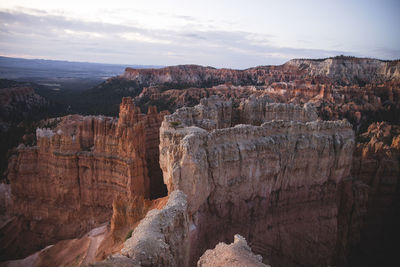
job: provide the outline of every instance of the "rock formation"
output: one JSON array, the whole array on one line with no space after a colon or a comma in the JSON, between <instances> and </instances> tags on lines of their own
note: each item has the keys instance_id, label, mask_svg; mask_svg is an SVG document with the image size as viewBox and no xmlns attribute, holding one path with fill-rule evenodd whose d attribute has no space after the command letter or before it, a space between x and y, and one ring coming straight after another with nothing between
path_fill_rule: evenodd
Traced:
<instances>
[{"instance_id":1,"label":"rock formation","mask_svg":"<svg viewBox=\"0 0 400 267\"><path fill-rule=\"evenodd\" d=\"M198 267L236 267L247 266L251 267L255 266L262 267L266 267L268 266L262 263L262 257L259 255L254 255L252 252L245 239L239 235L235 235L233 244L227 245L224 243L220 243L212 250L207 250L201 257L197 264Z\"/></svg>"},{"instance_id":2,"label":"rock formation","mask_svg":"<svg viewBox=\"0 0 400 267\"><path fill-rule=\"evenodd\" d=\"M352 172L354 177L369 186L367 208L364 223L359 236L360 241L352 247L349 259L351 265L362 265L366 266L389 265L397 261L397 243L400 237L400 231L398 227L400 219L400 126L383 122L371 124L366 132L359 136L359 142L355 148Z\"/></svg>"},{"instance_id":3,"label":"rock formation","mask_svg":"<svg viewBox=\"0 0 400 267\"><path fill-rule=\"evenodd\" d=\"M301 113L292 118L301 118L301 121L265 121L259 126L238 124L253 122L244 120L234 123L233 114L239 113L239 118L249 118L240 115L241 109L236 110L232 104L212 97L193 108L181 108L175 113L165 117L161 127L160 138L160 163L168 191L181 190L187 194L190 222L191 256L192 263L196 261L204 251L222 241L229 241L237 232L247 238L254 252L261 254L270 260L272 265L283 266L295 266L299 264L311 266L330 265L335 264L335 248L337 240L337 193L339 183L350 175L351 162L354 143L354 134L349 123L342 121L313 121L316 117L312 111L306 111L286 105L280 107L273 117L287 119L293 110ZM256 98L253 103L246 103L251 106L261 106L264 110L268 110L269 103L262 107ZM309 114L308 123L304 114Z\"/></svg>"},{"instance_id":4,"label":"rock formation","mask_svg":"<svg viewBox=\"0 0 400 267\"><path fill-rule=\"evenodd\" d=\"M145 88L139 96L135 98L135 102L140 106L157 105L161 106L165 109L173 110L180 107L187 106L193 106L199 103L201 98L217 95L226 100L232 99L240 101L243 98L248 99L251 95L269 97L271 102L290 103L301 105L309 103L316 107L318 116L326 120L336 120L345 118L351 122L354 130L358 133L364 132L372 122L381 121L387 121L391 123L397 123L400 116L400 86L399 81L392 81L379 84L353 85L339 85L330 80L313 78L286 82L274 82L269 85L257 86L244 86L220 85L209 88L191 88L178 90L174 89L163 91L158 87Z\"/></svg>"},{"instance_id":5,"label":"rock formation","mask_svg":"<svg viewBox=\"0 0 400 267\"><path fill-rule=\"evenodd\" d=\"M347 84L351 84L379 82L395 79L400 79L400 68L399 61L384 61L368 58L358 58L342 56L341 56L319 60L293 59L286 63L291 66L296 66L297 68L306 70L309 76L326 76L340 83Z\"/></svg>"},{"instance_id":6,"label":"rock formation","mask_svg":"<svg viewBox=\"0 0 400 267\"><path fill-rule=\"evenodd\" d=\"M1 249L1 257L20 257L58 240L77 237L96 226L109 220L111 216L113 200L125 202L138 198L160 197L163 192L162 175L157 163L159 127L165 113L159 113L153 108L149 108L148 114L141 114L130 98L124 98L120 107L120 116L118 120L109 117L72 115L63 117L55 129L38 129L36 133L37 137L37 147L20 147L17 154L11 158L9 166L9 177L13 202L12 209L8 211L10 219L2 228Z\"/></svg>"},{"instance_id":7,"label":"rock formation","mask_svg":"<svg viewBox=\"0 0 400 267\"><path fill-rule=\"evenodd\" d=\"M185 65L175 66L158 69L137 69L127 68L121 78L133 81L137 86L146 87L154 85L162 85L166 88L198 87L206 87L229 82L235 85L267 85L273 82L285 82L302 79L309 77L316 77L320 76L329 78L344 84L383 82L395 79L400 79L400 66L399 61L383 61L375 59L343 57L336 57L318 60L295 59L279 66L262 66L245 70L217 69L210 67L205 67L194 65Z\"/></svg>"},{"instance_id":8,"label":"rock formation","mask_svg":"<svg viewBox=\"0 0 400 267\"><path fill-rule=\"evenodd\" d=\"M187 212L187 203L185 194L180 191L175 191L170 193L168 202L164 208L159 210L157 209L151 210L135 229L132 234L132 237L125 242L120 254L116 254L104 261L96 264L95 266L183 266L188 266L189 256L189 241L188 230L189 224Z\"/></svg>"},{"instance_id":9,"label":"rock formation","mask_svg":"<svg viewBox=\"0 0 400 267\"><path fill-rule=\"evenodd\" d=\"M395 260L400 220L400 131L399 127L400 105L399 62L341 57L317 60L292 60L282 66L265 66L243 70L216 69L191 65L144 70L127 69L123 75L109 80L103 85L103 89L115 88L120 94L125 89L132 95L137 95L134 106L131 99L123 99L118 121L112 117L71 115L63 118L54 129L38 129L36 147L20 147L10 161L9 174L11 189L7 185L0 187L0 209L8 211L1 219L1 256L21 256L61 239L66 239L19 262L23 264L38 262L49 265L73 264L75 258L60 259L64 249L76 257L76 266L101 261L95 265L138 266L222 266L228 263L251 266L330 266L387 265ZM104 232L98 235L81 235L107 221ZM154 104L175 112L168 116L148 107ZM146 115L140 113L138 106L149 110ZM168 187L169 197L155 199L166 194Z\"/></svg>"},{"instance_id":10,"label":"rock formation","mask_svg":"<svg viewBox=\"0 0 400 267\"><path fill-rule=\"evenodd\" d=\"M174 66L157 69L135 69L127 68L123 75L111 78L91 91L91 95L99 95L106 96L107 102L101 102L111 107L107 110L108 114L116 114L119 101L121 96L128 96L137 97L136 102L144 112L148 105L155 105L161 110L168 109L171 113L177 108L197 105L200 99L215 94L230 97L245 97L254 92L272 95L280 102L299 101L294 103L303 104L315 97L320 97L316 101L322 102L321 109L324 109L324 119L332 114L328 111L332 110L334 116L343 114L347 117L355 120L360 119L365 124L361 132L365 131L371 122L380 121L389 114L364 122L372 113L376 113L376 106L388 106L384 99L391 93L381 92L375 95L383 101L374 103L374 98L370 99L370 93L363 93L391 83L399 81L400 61L385 61L374 59L363 59L339 56L331 58L317 60L297 59L278 66L261 66L244 70L222 69L192 65L186 65ZM344 112L340 113L341 108L335 106L339 101L339 105L345 104ZM368 109L367 113L357 113L360 107ZM357 101L350 100L353 94L357 95ZM346 99L342 94L348 90L349 94L345 93ZM234 88L236 87L249 87L247 88Z\"/></svg>"},{"instance_id":11,"label":"rock formation","mask_svg":"<svg viewBox=\"0 0 400 267\"><path fill-rule=\"evenodd\" d=\"M128 80L139 86L144 87L155 85L162 85L165 89L194 87L208 87L214 85L222 84L228 82L238 85L260 84L267 84L273 81L286 81L295 79L301 77L306 72L298 70L295 66L286 65L278 66L264 66L243 70L221 69L217 69L210 67L204 67L196 65L181 65L179 66L174 66L158 69L138 69L126 68L125 73L119 77Z\"/></svg>"}]
</instances>

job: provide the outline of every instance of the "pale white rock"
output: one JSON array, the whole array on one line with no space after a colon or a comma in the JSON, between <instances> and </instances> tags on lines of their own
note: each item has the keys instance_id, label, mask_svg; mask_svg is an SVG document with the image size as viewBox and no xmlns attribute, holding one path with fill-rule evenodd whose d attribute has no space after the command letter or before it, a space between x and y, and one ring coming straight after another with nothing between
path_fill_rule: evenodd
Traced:
<instances>
[{"instance_id":1,"label":"pale white rock","mask_svg":"<svg viewBox=\"0 0 400 267\"><path fill-rule=\"evenodd\" d=\"M233 243L228 245L224 243L220 243L213 249L207 250L201 257L197 263L197 267L240 267L244 266L253 267L266 267L270 266L262 263L262 256L253 254L251 250L246 241L243 237L239 235L235 235Z\"/></svg>"},{"instance_id":2,"label":"pale white rock","mask_svg":"<svg viewBox=\"0 0 400 267\"><path fill-rule=\"evenodd\" d=\"M187 212L187 203L185 194L181 191L175 191L169 194L168 202L161 210L155 209L148 212L145 218L141 220L139 224L132 233L132 237L125 242L120 254L115 255L102 262L95 264L95 266L129 266L188 266L190 246L188 236L189 222Z\"/></svg>"}]
</instances>

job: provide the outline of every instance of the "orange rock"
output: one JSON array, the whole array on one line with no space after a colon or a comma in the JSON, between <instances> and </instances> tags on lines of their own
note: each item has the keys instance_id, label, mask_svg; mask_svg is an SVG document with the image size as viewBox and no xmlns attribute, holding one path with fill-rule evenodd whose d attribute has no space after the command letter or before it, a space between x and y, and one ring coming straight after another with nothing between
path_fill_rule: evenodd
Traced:
<instances>
[{"instance_id":1,"label":"orange rock","mask_svg":"<svg viewBox=\"0 0 400 267\"><path fill-rule=\"evenodd\" d=\"M10 241L2 243L2 259L23 256L58 240L76 237L98 225L110 220L113 209L113 201L118 198L115 204L133 201L143 202L145 198L158 197L166 194L158 161L159 128L165 112L159 113L151 107L148 114L141 114L138 108L134 106L131 98L123 98L119 119L101 116L87 116L71 115L64 117L55 129L37 129L37 147L20 148L17 154L10 159L9 174L13 203L12 208L8 211L13 218L9 225L21 229L20 236L27 232L26 238L12 238L12 232L7 232L0 239ZM136 215L128 214L133 220L145 215ZM114 215L113 228L118 227L118 221Z\"/></svg>"}]
</instances>

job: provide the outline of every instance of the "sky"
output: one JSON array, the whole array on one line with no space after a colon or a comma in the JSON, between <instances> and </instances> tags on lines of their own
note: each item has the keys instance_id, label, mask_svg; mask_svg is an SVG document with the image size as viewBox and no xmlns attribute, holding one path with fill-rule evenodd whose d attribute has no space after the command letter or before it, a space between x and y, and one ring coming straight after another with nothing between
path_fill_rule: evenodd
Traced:
<instances>
[{"instance_id":1,"label":"sky","mask_svg":"<svg viewBox=\"0 0 400 267\"><path fill-rule=\"evenodd\" d=\"M132 0L128 1L116 0L70 0L66 1L52 0L0 0L0 55L14 57L49 59L134 65L167 65L190 64L241 69L261 65L274 65L281 64L293 58L321 58L343 54L361 57L370 57L384 59L400 59L400 1L396 0L248 0L203 0L199 1L179 0Z\"/></svg>"}]
</instances>

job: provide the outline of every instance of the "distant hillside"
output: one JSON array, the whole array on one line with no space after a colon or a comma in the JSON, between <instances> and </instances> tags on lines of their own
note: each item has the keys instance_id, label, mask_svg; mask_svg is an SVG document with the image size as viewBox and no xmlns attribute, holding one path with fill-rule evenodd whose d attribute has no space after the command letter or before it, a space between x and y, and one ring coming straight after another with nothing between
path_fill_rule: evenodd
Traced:
<instances>
[{"instance_id":1,"label":"distant hillside","mask_svg":"<svg viewBox=\"0 0 400 267\"><path fill-rule=\"evenodd\" d=\"M320 76L331 78L336 83L344 85L357 84L362 85L375 82L383 82L391 80L400 80L400 60L395 60L391 61L368 58L360 58L344 56L339 56L323 59L293 59L286 63L286 64L298 67L300 69L305 71L308 75L313 77Z\"/></svg>"},{"instance_id":2,"label":"distant hillside","mask_svg":"<svg viewBox=\"0 0 400 267\"><path fill-rule=\"evenodd\" d=\"M319 59L293 59L282 65L276 66L260 66L243 70L225 69L219 69L194 65L181 65L162 68L138 69L127 67L122 75L111 78L97 86L82 93L81 97L74 103L73 109L79 112L87 112L97 114L116 115L121 97L126 96L137 97L145 87L157 87L161 92L171 89L183 90L191 87L204 88L226 83L237 85L252 85L256 86L269 85L276 82L293 82L297 80L305 80L323 79L328 83L336 85L356 85L363 86L370 83L379 83L400 79L400 61L386 61L375 59L338 56L333 58ZM161 103L158 108L165 106Z\"/></svg>"},{"instance_id":3,"label":"distant hillside","mask_svg":"<svg viewBox=\"0 0 400 267\"><path fill-rule=\"evenodd\" d=\"M36 121L46 117L51 107L46 99L37 93L34 87L29 83L18 82L10 80L0 79L0 181L4 178L3 173L6 168L9 150L13 147L17 146L21 141L23 135L34 130Z\"/></svg>"},{"instance_id":4,"label":"distant hillside","mask_svg":"<svg viewBox=\"0 0 400 267\"><path fill-rule=\"evenodd\" d=\"M107 64L80 62L61 61L55 60L30 59L3 57L0 56L0 78L10 79L18 81L33 82L53 88L53 90L82 90L90 88L100 83L110 77L121 74L127 66L127 65ZM159 66L132 65L128 65L135 68L156 68Z\"/></svg>"}]
</instances>

